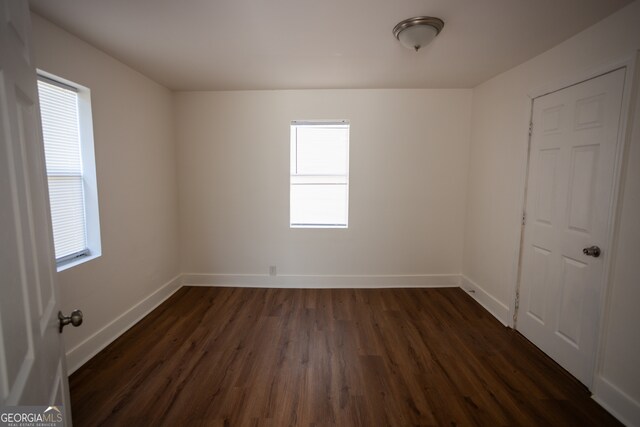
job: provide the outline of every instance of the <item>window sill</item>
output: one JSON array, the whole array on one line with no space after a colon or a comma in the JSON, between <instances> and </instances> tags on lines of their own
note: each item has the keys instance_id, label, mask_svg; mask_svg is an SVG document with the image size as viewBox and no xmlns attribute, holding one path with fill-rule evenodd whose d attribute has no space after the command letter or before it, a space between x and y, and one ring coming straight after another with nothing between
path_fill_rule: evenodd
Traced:
<instances>
[{"instance_id":1,"label":"window sill","mask_svg":"<svg viewBox=\"0 0 640 427\"><path fill-rule=\"evenodd\" d=\"M302 225L296 224L290 224L290 229L348 229L347 225L315 225L306 224Z\"/></svg>"},{"instance_id":2,"label":"window sill","mask_svg":"<svg viewBox=\"0 0 640 427\"><path fill-rule=\"evenodd\" d=\"M76 266L92 260L101 256L101 252L96 254L91 254L76 258L70 261L64 262L57 264L57 272L61 272Z\"/></svg>"}]
</instances>

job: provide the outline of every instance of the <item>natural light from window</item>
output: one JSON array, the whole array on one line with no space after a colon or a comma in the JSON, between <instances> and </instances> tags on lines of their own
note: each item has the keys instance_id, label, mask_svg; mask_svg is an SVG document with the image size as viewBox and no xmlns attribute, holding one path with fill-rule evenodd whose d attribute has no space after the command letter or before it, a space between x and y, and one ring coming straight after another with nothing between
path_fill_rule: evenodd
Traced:
<instances>
[{"instance_id":1,"label":"natural light from window","mask_svg":"<svg viewBox=\"0 0 640 427\"><path fill-rule=\"evenodd\" d=\"M55 255L59 267L92 255L99 255L99 228L97 216L97 194L95 188L95 166L90 115L90 103L87 89L84 97L87 119L83 124L82 117L83 95L79 88L39 75L38 86L50 203Z\"/></svg>"},{"instance_id":2,"label":"natural light from window","mask_svg":"<svg viewBox=\"0 0 640 427\"><path fill-rule=\"evenodd\" d=\"M348 224L349 170L349 134L350 126L347 121L293 121L291 125L291 163L290 186L290 228L347 228Z\"/></svg>"}]
</instances>

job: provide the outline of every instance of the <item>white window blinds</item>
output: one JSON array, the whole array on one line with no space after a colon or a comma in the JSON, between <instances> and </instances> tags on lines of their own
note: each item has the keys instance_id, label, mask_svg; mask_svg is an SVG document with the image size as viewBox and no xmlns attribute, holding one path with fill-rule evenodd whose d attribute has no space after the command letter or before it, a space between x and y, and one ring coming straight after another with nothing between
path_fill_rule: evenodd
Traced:
<instances>
[{"instance_id":1,"label":"white window blinds","mask_svg":"<svg viewBox=\"0 0 640 427\"><path fill-rule=\"evenodd\" d=\"M313 227L346 228L348 223L349 124L345 122L328 123L312 122L293 122L291 126L291 167L290 190L290 227Z\"/></svg>"},{"instance_id":2,"label":"white window blinds","mask_svg":"<svg viewBox=\"0 0 640 427\"><path fill-rule=\"evenodd\" d=\"M60 262L87 253L87 241L83 175L78 110L78 93L72 88L68 88L64 85L41 78L38 84L50 201L56 260Z\"/></svg>"}]
</instances>

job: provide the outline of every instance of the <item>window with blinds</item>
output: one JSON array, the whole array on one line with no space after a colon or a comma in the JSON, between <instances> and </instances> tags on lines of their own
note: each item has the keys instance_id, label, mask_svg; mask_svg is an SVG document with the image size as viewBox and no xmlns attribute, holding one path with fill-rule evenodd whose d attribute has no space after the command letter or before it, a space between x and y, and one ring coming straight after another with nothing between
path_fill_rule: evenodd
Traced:
<instances>
[{"instance_id":1,"label":"window with blinds","mask_svg":"<svg viewBox=\"0 0 640 427\"><path fill-rule=\"evenodd\" d=\"M290 228L348 228L349 166L349 123L345 121L335 122L291 122L291 163L290 186Z\"/></svg>"},{"instance_id":2,"label":"window with blinds","mask_svg":"<svg viewBox=\"0 0 640 427\"><path fill-rule=\"evenodd\" d=\"M56 261L60 263L89 254L87 242L87 228L84 187L81 135L80 130L78 100L78 93L76 89L40 76L38 85L49 192Z\"/></svg>"}]
</instances>

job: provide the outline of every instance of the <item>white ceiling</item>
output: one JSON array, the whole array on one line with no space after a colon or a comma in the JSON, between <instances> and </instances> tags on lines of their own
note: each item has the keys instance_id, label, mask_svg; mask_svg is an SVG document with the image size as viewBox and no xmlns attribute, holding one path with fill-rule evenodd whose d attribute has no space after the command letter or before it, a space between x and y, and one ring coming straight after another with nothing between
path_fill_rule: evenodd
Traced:
<instances>
[{"instance_id":1,"label":"white ceiling","mask_svg":"<svg viewBox=\"0 0 640 427\"><path fill-rule=\"evenodd\" d=\"M181 0L30 0L34 11L167 87L176 90L211 90L345 88L466 88L472 87L552 47L631 2L631 0ZM418 15L438 16L445 21L445 28L433 43L417 53L402 47L392 35L393 26L401 20Z\"/></svg>"}]
</instances>

